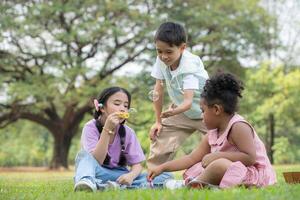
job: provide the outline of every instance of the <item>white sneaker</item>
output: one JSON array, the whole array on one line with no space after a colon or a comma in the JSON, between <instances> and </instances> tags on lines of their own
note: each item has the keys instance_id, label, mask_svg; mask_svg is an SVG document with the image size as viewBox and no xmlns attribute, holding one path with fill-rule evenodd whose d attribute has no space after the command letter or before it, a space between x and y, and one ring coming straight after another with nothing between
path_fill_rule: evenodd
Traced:
<instances>
[{"instance_id":1,"label":"white sneaker","mask_svg":"<svg viewBox=\"0 0 300 200\"><path fill-rule=\"evenodd\" d=\"M184 180L179 180L169 179L171 180L167 180L165 183L165 188L170 189L172 190L181 188L185 187Z\"/></svg>"},{"instance_id":2,"label":"white sneaker","mask_svg":"<svg viewBox=\"0 0 300 200\"><path fill-rule=\"evenodd\" d=\"M117 190L115 189L120 189L120 184L116 183L118 182L112 181L108 181L106 182L107 186L106 188L108 189L112 189Z\"/></svg>"},{"instance_id":3,"label":"white sneaker","mask_svg":"<svg viewBox=\"0 0 300 200\"><path fill-rule=\"evenodd\" d=\"M97 189L96 184L92 183L92 181L91 180L87 178L84 178L80 180L75 184L74 189L75 192L80 191L92 192L96 192Z\"/></svg>"}]
</instances>

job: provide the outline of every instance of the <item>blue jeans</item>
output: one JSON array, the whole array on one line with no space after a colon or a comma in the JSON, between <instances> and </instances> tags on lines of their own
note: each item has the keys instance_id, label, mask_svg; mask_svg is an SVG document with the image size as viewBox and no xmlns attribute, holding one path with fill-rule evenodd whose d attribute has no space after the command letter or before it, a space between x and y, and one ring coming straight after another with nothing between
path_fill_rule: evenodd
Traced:
<instances>
[{"instance_id":1,"label":"blue jeans","mask_svg":"<svg viewBox=\"0 0 300 200\"><path fill-rule=\"evenodd\" d=\"M75 176L74 178L75 184L83 178L87 178L91 180L97 186L104 184L108 181L116 181L120 176L129 172L129 170L125 167L120 167L108 168L99 164L97 160L91 154L84 150L81 150L77 155L75 161ZM129 186L122 185L122 188L149 188L149 184L147 180L147 173L143 173L134 179L133 183ZM172 174L165 172L158 176L153 180L153 186L156 188L162 187L166 180L173 178Z\"/></svg>"}]
</instances>

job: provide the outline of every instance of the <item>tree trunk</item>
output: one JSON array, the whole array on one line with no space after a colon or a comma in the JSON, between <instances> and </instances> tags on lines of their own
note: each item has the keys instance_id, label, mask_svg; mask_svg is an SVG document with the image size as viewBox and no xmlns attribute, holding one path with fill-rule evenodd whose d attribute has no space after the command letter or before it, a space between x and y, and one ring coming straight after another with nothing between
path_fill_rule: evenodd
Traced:
<instances>
[{"instance_id":1,"label":"tree trunk","mask_svg":"<svg viewBox=\"0 0 300 200\"><path fill-rule=\"evenodd\" d=\"M269 151L269 155L271 164L273 164L274 161L273 156L274 150L272 148L274 144L275 136L275 122L274 115L275 114L271 113L269 115L269 124L270 136Z\"/></svg>"},{"instance_id":2,"label":"tree trunk","mask_svg":"<svg viewBox=\"0 0 300 200\"><path fill-rule=\"evenodd\" d=\"M60 133L55 135L54 137L54 147L52 160L50 164L50 169L57 169L61 167L68 169L68 155L72 138L71 136L63 132Z\"/></svg>"}]
</instances>

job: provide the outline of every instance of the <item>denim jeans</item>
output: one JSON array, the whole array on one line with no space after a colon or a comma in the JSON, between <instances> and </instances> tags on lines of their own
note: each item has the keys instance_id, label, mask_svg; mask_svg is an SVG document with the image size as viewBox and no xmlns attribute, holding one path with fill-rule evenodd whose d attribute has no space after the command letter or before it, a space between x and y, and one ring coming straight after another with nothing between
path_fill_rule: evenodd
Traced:
<instances>
[{"instance_id":1,"label":"denim jeans","mask_svg":"<svg viewBox=\"0 0 300 200\"><path fill-rule=\"evenodd\" d=\"M104 184L108 181L116 181L120 176L129 172L129 170L125 167L118 167L110 168L100 165L96 159L91 154L84 150L81 150L77 155L75 161L75 176L74 178L75 184L83 178L87 178L91 180L97 186ZM142 172L139 176L134 179L133 183L129 186L122 185L122 188L149 188L150 186L147 180L147 174ZM172 174L165 172L158 176L153 180L153 187L156 188L163 187L166 180L173 178Z\"/></svg>"}]
</instances>

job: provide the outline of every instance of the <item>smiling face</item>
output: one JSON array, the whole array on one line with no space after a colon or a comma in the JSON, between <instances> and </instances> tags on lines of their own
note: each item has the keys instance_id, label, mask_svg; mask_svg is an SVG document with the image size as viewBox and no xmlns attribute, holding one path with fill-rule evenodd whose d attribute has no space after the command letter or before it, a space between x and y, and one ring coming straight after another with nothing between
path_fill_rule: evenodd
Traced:
<instances>
[{"instance_id":1,"label":"smiling face","mask_svg":"<svg viewBox=\"0 0 300 200\"><path fill-rule=\"evenodd\" d=\"M184 50L187 44L183 43L179 46L173 45L174 46L170 46L168 43L158 40L155 42L157 54L159 58L162 62L163 62L173 70L174 70L178 67L180 59L180 57Z\"/></svg>"},{"instance_id":2,"label":"smiling face","mask_svg":"<svg viewBox=\"0 0 300 200\"><path fill-rule=\"evenodd\" d=\"M129 102L129 100L127 94L121 91L119 91L110 96L107 100L104 106L101 110L102 114L103 112L103 117L105 114L105 118L106 117L112 113L119 112L128 112Z\"/></svg>"}]
</instances>

